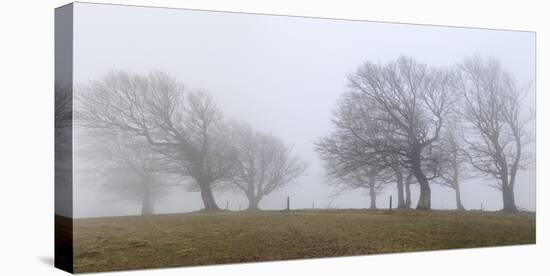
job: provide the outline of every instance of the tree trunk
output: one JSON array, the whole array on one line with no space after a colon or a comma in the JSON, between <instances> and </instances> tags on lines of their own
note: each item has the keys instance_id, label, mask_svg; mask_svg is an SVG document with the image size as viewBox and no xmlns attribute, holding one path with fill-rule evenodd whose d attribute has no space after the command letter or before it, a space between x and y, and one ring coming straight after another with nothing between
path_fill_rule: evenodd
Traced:
<instances>
[{"instance_id":1,"label":"tree trunk","mask_svg":"<svg viewBox=\"0 0 550 276\"><path fill-rule=\"evenodd\" d=\"M409 174L406 180L405 185L405 208L410 210L412 202L411 201L411 194L410 187L412 175L410 174Z\"/></svg>"},{"instance_id":2,"label":"tree trunk","mask_svg":"<svg viewBox=\"0 0 550 276\"><path fill-rule=\"evenodd\" d=\"M399 167L394 169L396 175L396 179L398 196L398 204L397 208L404 209L402 208L406 208L404 197L404 186L403 175Z\"/></svg>"},{"instance_id":3,"label":"tree trunk","mask_svg":"<svg viewBox=\"0 0 550 276\"><path fill-rule=\"evenodd\" d=\"M421 158L421 148L416 146L413 150L411 161L411 166L412 172L417 180L420 186L420 196L417 205L417 210L431 210L431 191L428 180L422 169Z\"/></svg>"},{"instance_id":4,"label":"tree trunk","mask_svg":"<svg viewBox=\"0 0 550 276\"><path fill-rule=\"evenodd\" d=\"M465 209L462 203L461 198L460 189L458 184L457 182L455 189L455 194L456 200L457 210L462 211L466 210Z\"/></svg>"},{"instance_id":5,"label":"tree trunk","mask_svg":"<svg viewBox=\"0 0 550 276\"><path fill-rule=\"evenodd\" d=\"M420 195L417 206L416 210L430 210L431 208L431 190L427 179L423 172L421 170L419 171L414 172L418 182L420 186Z\"/></svg>"},{"instance_id":6,"label":"tree trunk","mask_svg":"<svg viewBox=\"0 0 550 276\"><path fill-rule=\"evenodd\" d=\"M249 203L249 207L248 205L247 211L258 211L259 209L258 205L260 200L260 199L252 195L248 196L247 196Z\"/></svg>"},{"instance_id":7,"label":"tree trunk","mask_svg":"<svg viewBox=\"0 0 550 276\"><path fill-rule=\"evenodd\" d=\"M460 189L459 182L459 172L458 153L458 149L454 146L452 152L451 156L452 164L451 162L452 168L452 179L451 186L455 191L455 195L457 210L462 211L466 210L463 206L461 199Z\"/></svg>"},{"instance_id":8,"label":"tree trunk","mask_svg":"<svg viewBox=\"0 0 550 276\"><path fill-rule=\"evenodd\" d=\"M376 193L375 193L372 191L370 191L370 206L369 208L373 210L377 209L376 202Z\"/></svg>"},{"instance_id":9,"label":"tree trunk","mask_svg":"<svg viewBox=\"0 0 550 276\"><path fill-rule=\"evenodd\" d=\"M517 212L518 210L515 204L514 192L512 188L508 185L504 185L502 186L503 206L503 211L511 213L512 212Z\"/></svg>"},{"instance_id":10,"label":"tree trunk","mask_svg":"<svg viewBox=\"0 0 550 276\"><path fill-rule=\"evenodd\" d=\"M207 183L200 185L199 185L201 196L204 206L204 210L207 211L218 211L219 209L215 201L210 183L206 184Z\"/></svg>"},{"instance_id":11,"label":"tree trunk","mask_svg":"<svg viewBox=\"0 0 550 276\"><path fill-rule=\"evenodd\" d=\"M371 177L369 180L369 189L370 205L370 209L375 210L373 209L377 209L376 204L376 198L375 183L375 179Z\"/></svg>"},{"instance_id":12,"label":"tree trunk","mask_svg":"<svg viewBox=\"0 0 550 276\"><path fill-rule=\"evenodd\" d=\"M499 166L499 175L501 183L503 204L503 208L502 211L507 212L518 212L517 208L515 204L513 184L511 185L515 180L513 177L510 181L509 179L508 168L505 157L502 152L502 149L497 148L496 153L497 159Z\"/></svg>"},{"instance_id":13,"label":"tree trunk","mask_svg":"<svg viewBox=\"0 0 550 276\"><path fill-rule=\"evenodd\" d=\"M154 212L154 200L151 194L150 189L147 183L144 183L143 189L142 200L142 207L141 214L142 216L147 215L152 215Z\"/></svg>"}]
</instances>

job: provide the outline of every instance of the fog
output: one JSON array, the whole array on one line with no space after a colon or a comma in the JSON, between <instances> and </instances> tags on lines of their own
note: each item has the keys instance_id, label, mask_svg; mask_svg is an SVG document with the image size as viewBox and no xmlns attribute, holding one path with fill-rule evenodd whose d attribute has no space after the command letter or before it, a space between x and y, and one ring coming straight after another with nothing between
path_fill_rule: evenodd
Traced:
<instances>
[{"instance_id":1,"label":"fog","mask_svg":"<svg viewBox=\"0 0 550 276\"><path fill-rule=\"evenodd\" d=\"M347 77L366 61L386 63L404 55L426 64L443 67L452 66L473 54L496 58L513 74L520 87L535 80L535 33L523 32L354 21L154 8L130 7L76 3L74 14L74 81L77 86L84 86L114 70L146 74L152 70L159 70L172 76L190 88L208 91L221 109L225 118L248 121L256 130L275 135L293 147L293 152L309 163L307 171L289 185L266 196L259 204L260 209L285 209L288 195L293 208L345 208L368 208L370 200L366 190L354 190L333 198L334 190L328 185L325 169L313 145L319 138L329 134L332 128L333 111L338 100L347 89ZM77 171L73 192L75 217L85 217L140 214L141 205L131 201L111 200L97 186L94 180L78 175L78 169L91 165L75 152L74 166ZM502 208L502 193L487 185L495 180L471 179L461 185L463 202L466 209L496 210ZM156 205L155 213L188 212L203 208L200 193L187 191L175 185ZM517 207L535 211L535 173L533 169L519 172L515 189ZM246 209L247 199L240 191L215 191L215 198L221 209L228 205L231 210ZM452 189L432 184L432 209L452 209L456 207ZM390 196L397 198L395 184L387 186L377 198L378 208L387 208ZM74 144L78 144L89 137L82 128L75 128ZM533 87L524 100L524 104L534 110L535 106L535 93ZM412 188L412 207L416 205L419 187L415 184ZM535 153L534 143L530 143L524 151Z\"/></svg>"}]
</instances>

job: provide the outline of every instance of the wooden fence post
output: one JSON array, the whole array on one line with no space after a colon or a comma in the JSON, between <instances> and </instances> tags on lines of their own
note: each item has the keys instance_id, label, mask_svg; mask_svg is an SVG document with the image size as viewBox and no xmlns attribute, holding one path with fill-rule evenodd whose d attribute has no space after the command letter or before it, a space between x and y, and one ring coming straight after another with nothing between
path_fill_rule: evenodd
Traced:
<instances>
[{"instance_id":1,"label":"wooden fence post","mask_svg":"<svg viewBox=\"0 0 550 276\"><path fill-rule=\"evenodd\" d=\"M389 205L389 211L391 214L392 210L392 196L390 196Z\"/></svg>"}]
</instances>

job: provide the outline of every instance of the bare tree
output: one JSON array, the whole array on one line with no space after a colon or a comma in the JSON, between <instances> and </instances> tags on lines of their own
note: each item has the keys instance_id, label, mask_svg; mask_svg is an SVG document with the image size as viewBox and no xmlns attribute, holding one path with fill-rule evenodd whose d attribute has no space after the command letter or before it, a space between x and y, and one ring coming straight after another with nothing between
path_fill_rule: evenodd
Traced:
<instances>
[{"instance_id":1,"label":"bare tree","mask_svg":"<svg viewBox=\"0 0 550 276\"><path fill-rule=\"evenodd\" d=\"M483 59L477 55L466 59L458 65L457 74L460 81L458 85L463 101L462 119L466 122L470 132L466 140L468 156L472 165L479 171L497 179L499 183L493 187L502 191L503 211L510 212L517 211L514 196L514 189L516 182L516 176L519 170L525 167L529 159L529 155L523 151L525 145L532 141L528 128L532 116L525 116L522 104L522 98L529 89L519 89L511 75L503 69L500 63L494 59Z\"/></svg>"},{"instance_id":2,"label":"bare tree","mask_svg":"<svg viewBox=\"0 0 550 276\"><path fill-rule=\"evenodd\" d=\"M244 192L249 202L248 210L258 210L258 205L262 198L277 189L282 188L291 183L297 178L302 175L308 166L308 164L292 153L292 147L287 146L281 139L277 138L272 135L264 134L253 129L250 124L234 122L231 127L231 144L235 152L236 159L234 173L230 180L234 187L243 192Z\"/></svg>"},{"instance_id":3,"label":"bare tree","mask_svg":"<svg viewBox=\"0 0 550 276\"><path fill-rule=\"evenodd\" d=\"M454 190L455 194L457 209L462 211L465 210L461 198L461 194L460 183L474 176L470 173L469 173L466 166L465 166L468 161L467 154L464 149L463 140L459 132L463 131L457 121L453 121L445 130L442 135L442 146L441 148L444 155L445 156L442 161L440 176L436 181L436 183Z\"/></svg>"},{"instance_id":4,"label":"bare tree","mask_svg":"<svg viewBox=\"0 0 550 276\"><path fill-rule=\"evenodd\" d=\"M72 89L70 86L55 82L55 111L54 115L55 131L54 130L55 138L55 192L56 196L55 205L56 214L62 214L69 217L72 212L72 184L73 175L72 170L72 149L73 133L72 129L73 125L73 105Z\"/></svg>"},{"instance_id":5,"label":"bare tree","mask_svg":"<svg viewBox=\"0 0 550 276\"><path fill-rule=\"evenodd\" d=\"M70 87L63 85L57 82L55 85L55 109L54 107L55 116L54 120L55 124L55 130L61 130L72 126L72 105L73 101L72 92Z\"/></svg>"},{"instance_id":6,"label":"bare tree","mask_svg":"<svg viewBox=\"0 0 550 276\"><path fill-rule=\"evenodd\" d=\"M56 177L59 181L55 182L66 182L68 176L72 173L66 170L72 168L65 163L65 162L73 160L70 158L72 151L72 132L71 128L73 123L73 110L72 106L73 102L72 91L70 87L55 83L55 108L54 112L55 134L55 142L56 168Z\"/></svg>"},{"instance_id":7,"label":"bare tree","mask_svg":"<svg viewBox=\"0 0 550 276\"><path fill-rule=\"evenodd\" d=\"M155 202L164 195L172 184L168 181L170 177L166 173L166 165L165 158L153 150L151 146L141 137L130 136L126 133L107 132L102 130L89 132L87 136L94 139L85 139L84 149L80 151L84 157L94 164L89 171L94 175L93 182L98 182L104 195L109 195L114 199L130 200L141 203L141 215L150 215L154 213Z\"/></svg>"},{"instance_id":8,"label":"bare tree","mask_svg":"<svg viewBox=\"0 0 550 276\"><path fill-rule=\"evenodd\" d=\"M384 65L367 62L358 69L356 73L349 77L349 85L350 91L338 109L335 121L338 132L349 137L341 139L351 145L344 147L349 152L360 152L360 155L346 153L351 167L366 163L379 167L390 167L401 166L411 171L420 185L420 196L417 209L431 209L431 194L429 180L437 176L440 157L435 149L445 118L449 112L448 107L452 98L452 77L447 71L431 68L405 57L401 57L396 61ZM330 146L329 142L321 146ZM387 158L392 156L398 156L398 158Z\"/></svg>"},{"instance_id":9,"label":"bare tree","mask_svg":"<svg viewBox=\"0 0 550 276\"><path fill-rule=\"evenodd\" d=\"M191 177L194 183L200 190L205 211L219 210L212 191L213 185L221 182L232 171L233 157L229 145L223 136L222 113L209 94L198 91L190 91L171 77L161 72L152 72L147 75L131 74L124 72L114 72L82 89L79 93L79 105L78 122L85 127L127 132L143 138L158 151L164 154L179 165L178 172L182 175Z\"/></svg>"},{"instance_id":10,"label":"bare tree","mask_svg":"<svg viewBox=\"0 0 550 276\"><path fill-rule=\"evenodd\" d=\"M375 110L371 109L371 104L354 93L345 93L339 101L335 110L333 122L334 129L330 135L323 137L315 143L316 149L324 163L327 176L329 179L329 184L335 188L335 196L347 191L359 189L367 189L371 202L371 209L376 209L376 196L383 188L390 178L388 175L389 171L385 169L390 166L383 162L387 160L386 157L375 154L369 154L369 151L365 148L360 137L377 133L373 131L379 127L376 121L370 120L372 117L370 112Z\"/></svg>"},{"instance_id":11,"label":"bare tree","mask_svg":"<svg viewBox=\"0 0 550 276\"><path fill-rule=\"evenodd\" d=\"M366 189L370 200L370 204L369 209L377 209L377 197L381 192L389 181L388 180L383 169L376 167L369 167L365 166L360 168L355 171L345 175L342 175L338 178L334 179L334 175L331 184L336 190L337 194L348 191L359 189Z\"/></svg>"}]
</instances>

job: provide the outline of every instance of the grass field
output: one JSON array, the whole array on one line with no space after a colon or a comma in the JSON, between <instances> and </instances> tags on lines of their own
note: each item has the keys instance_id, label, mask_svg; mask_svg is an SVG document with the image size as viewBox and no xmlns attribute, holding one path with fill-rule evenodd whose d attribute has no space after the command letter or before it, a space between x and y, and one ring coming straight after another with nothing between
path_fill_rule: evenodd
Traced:
<instances>
[{"instance_id":1,"label":"grass field","mask_svg":"<svg viewBox=\"0 0 550 276\"><path fill-rule=\"evenodd\" d=\"M385 211L347 210L305 210L288 212L266 211L253 213L237 212L201 213L105 218L79 219L74 221L75 239L75 272L84 272L226 263L372 254L505 245L530 244L535 243L535 217L534 213L508 214L489 212L411 211L400 211L389 214Z\"/></svg>"}]
</instances>

